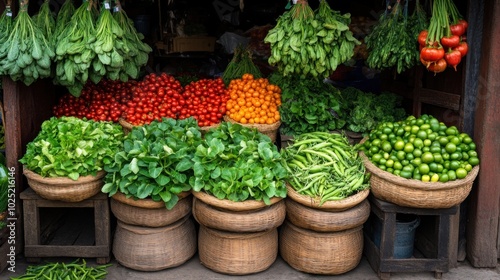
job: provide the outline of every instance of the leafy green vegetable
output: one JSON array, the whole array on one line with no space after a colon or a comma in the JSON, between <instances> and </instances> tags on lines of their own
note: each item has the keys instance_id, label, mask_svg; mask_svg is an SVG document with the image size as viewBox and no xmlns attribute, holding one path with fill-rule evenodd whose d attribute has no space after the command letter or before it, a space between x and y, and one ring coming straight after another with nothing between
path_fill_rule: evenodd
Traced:
<instances>
[{"instance_id":1,"label":"leafy green vegetable","mask_svg":"<svg viewBox=\"0 0 500 280\"><path fill-rule=\"evenodd\" d=\"M194 191L204 191L220 199L227 199L233 201L242 201L253 199L270 204L270 197L286 197L286 189L285 180L287 173L282 163L282 158L275 145L271 142L270 138L260 133L256 129L252 129L228 122L223 122L216 128L209 130L201 144L197 147L193 160L194 176L188 180Z\"/></svg>"},{"instance_id":2,"label":"leafy green vegetable","mask_svg":"<svg viewBox=\"0 0 500 280\"><path fill-rule=\"evenodd\" d=\"M111 162L118 151L122 149L123 143L123 131L121 126L108 122L97 122L90 120L81 119L74 117L65 117L57 118L54 117L42 123L41 131L32 142L28 143L25 155L19 161L23 164L30 170L44 177L68 177L76 181L80 176L95 175L98 171L103 170L105 164Z\"/></svg>"},{"instance_id":3,"label":"leafy green vegetable","mask_svg":"<svg viewBox=\"0 0 500 280\"><path fill-rule=\"evenodd\" d=\"M52 44L55 46L56 43L59 39L60 41L59 37L69 23L75 11L75 7L73 3L73 0L65 0L65 1L60 8L57 14L57 16L55 20L55 25L53 33L53 35L50 39L52 40Z\"/></svg>"},{"instance_id":4,"label":"leafy green vegetable","mask_svg":"<svg viewBox=\"0 0 500 280\"><path fill-rule=\"evenodd\" d=\"M309 132L320 131L330 131L343 128L346 122L340 111L341 105L343 101L339 90L330 84L312 79L300 79L288 77L284 77L274 72L269 78L270 83L278 85L282 91L282 104L279 108L282 124L280 128L280 132L285 135L294 136Z\"/></svg>"},{"instance_id":5,"label":"leafy green vegetable","mask_svg":"<svg viewBox=\"0 0 500 280\"><path fill-rule=\"evenodd\" d=\"M4 75L8 73L8 69L5 68L4 65L7 61L6 57L7 55L6 50L10 42L8 40L10 34L13 26L13 15L10 6L6 6L5 9L0 17L0 75Z\"/></svg>"},{"instance_id":6,"label":"leafy green vegetable","mask_svg":"<svg viewBox=\"0 0 500 280\"><path fill-rule=\"evenodd\" d=\"M5 165L0 163L0 213L7 211L8 207L8 199L9 179L9 174L8 176L9 171ZM2 228L0 225L0 229Z\"/></svg>"},{"instance_id":7,"label":"leafy green vegetable","mask_svg":"<svg viewBox=\"0 0 500 280\"><path fill-rule=\"evenodd\" d=\"M40 29L47 40L48 45L53 49L53 40L52 40L56 24L55 21L55 17L54 13L50 10L50 0L44 0L43 4L40 6L40 10L37 14L32 17L33 21L38 27Z\"/></svg>"},{"instance_id":8,"label":"leafy green vegetable","mask_svg":"<svg viewBox=\"0 0 500 280\"><path fill-rule=\"evenodd\" d=\"M119 191L127 196L137 199L151 198L155 201L164 201L168 209L174 207L178 200L178 194L184 191L189 191L192 187L187 183L193 176L193 158L196 148L201 141L201 133L196 120L192 118L179 120L163 118L161 122L154 121L147 125L134 127L124 140L123 150L116 153L114 160L104 165L107 173L102 191L112 196Z\"/></svg>"},{"instance_id":9,"label":"leafy green vegetable","mask_svg":"<svg viewBox=\"0 0 500 280\"><path fill-rule=\"evenodd\" d=\"M400 107L402 102L402 97L390 92L383 92L378 95L371 93L366 93L358 89L351 87L342 90L342 95L345 101L343 105L342 111L347 115L346 120L347 122L346 129L364 134L367 133L373 129L381 122L392 122L401 120L406 117L406 113L404 109Z\"/></svg>"}]
</instances>

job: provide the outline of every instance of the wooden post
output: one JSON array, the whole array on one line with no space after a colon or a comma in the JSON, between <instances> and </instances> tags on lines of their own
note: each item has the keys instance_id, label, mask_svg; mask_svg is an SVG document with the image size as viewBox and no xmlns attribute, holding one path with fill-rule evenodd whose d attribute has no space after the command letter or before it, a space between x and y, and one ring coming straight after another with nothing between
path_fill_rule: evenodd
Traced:
<instances>
[{"instance_id":1,"label":"wooden post","mask_svg":"<svg viewBox=\"0 0 500 280\"><path fill-rule=\"evenodd\" d=\"M498 265L497 239L499 227L500 176L498 172L500 168L500 109L500 96L497 92L500 92L500 54L499 49L495 47L500 40L500 18L496 16L500 14L500 1L486 0L484 8L483 43L482 41L480 70L474 127L474 139L476 143L480 160L480 171L476 180L476 184L472 192L469 207L469 217L467 227L467 252L470 263L476 267L494 267Z\"/></svg>"}]
</instances>

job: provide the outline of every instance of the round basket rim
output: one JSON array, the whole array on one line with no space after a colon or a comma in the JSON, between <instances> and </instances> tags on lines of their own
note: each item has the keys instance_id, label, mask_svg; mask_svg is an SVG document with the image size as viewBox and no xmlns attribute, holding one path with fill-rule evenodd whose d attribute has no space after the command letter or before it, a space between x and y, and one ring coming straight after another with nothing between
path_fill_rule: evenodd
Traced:
<instances>
[{"instance_id":1,"label":"round basket rim","mask_svg":"<svg viewBox=\"0 0 500 280\"><path fill-rule=\"evenodd\" d=\"M214 196L203 191L191 191L193 196L205 203L218 208L235 211L242 211L255 210L263 208L269 206L262 201L253 200L249 200L237 202L226 199L220 199ZM270 199L271 205L278 202L284 198L278 197L273 197Z\"/></svg>"},{"instance_id":2,"label":"round basket rim","mask_svg":"<svg viewBox=\"0 0 500 280\"><path fill-rule=\"evenodd\" d=\"M124 194L122 192L118 191L112 196L110 197L113 199L124 204L141 208L155 209L160 208L166 208L165 203L162 201L154 201L154 200L150 198L140 199L135 199L132 197L128 197ZM177 195L179 199L179 200L191 195L191 192L187 191L183 191L185 192L182 192Z\"/></svg>"},{"instance_id":3,"label":"round basket rim","mask_svg":"<svg viewBox=\"0 0 500 280\"><path fill-rule=\"evenodd\" d=\"M76 180L66 177L44 177L29 169L25 166L23 166L23 173L28 179L36 181L41 183L48 184L56 186L65 186L77 183L79 184L84 183L92 182L103 178L107 173L103 170L98 171L95 176L91 175L81 176Z\"/></svg>"},{"instance_id":4,"label":"round basket rim","mask_svg":"<svg viewBox=\"0 0 500 280\"><path fill-rule=\"evenodd\" d=\"M276 122L271 124L243 124L238 122L231 118L227 115L226 116L225 114L224 119L227 122L236 123L246 127L255 128L262 132L272 131L276 130L280 127L281 123L280 119Z\"/></svg>"},{"instance_id":5,"label":"round basket rim","mask_svg":"<svg viewBox=\"0 0 500 280\"><path fill-rule=\"evenodd\" d=\"M216 128L221 125L221 122L218 122L218 123L208 126L201 126L199 127L201 131L205 131L204 132L209 130L213 128Z\"/></svg>"},{"instance_id":6,"label":"round basket rim","mask_svg":"<svg viewBox=\"0 0 500 280\"><path fill-rule=\"evenodd\" d=\"M333 234L338 235L342 235L349 234L355 232L357 232L363 229L363 225L361 225L351 228L339 231L329 232L321 232L303 228L300 227L287 220L286 220L283 225L289 226L293 228L296 231L308 236L319 236Z\"/></svg>"},{"instance_id":7,"label":"round basket rim","mask_svg":"<svg viewBox=\"0 0 500 280\"><path fill-rule=\"evenodd\" d=\"M320 207L320 199L300 194L290 185L287 182L287 197L296 202L308 207L317 209L330 210L341 211L349 209L359 204L369 196L370 190L369 188L352 195L341 200L333 201L325 201Z\"/></svg>"},{"instance_id":8,"label":"round basket rim","mask_svg":"<svg viewBox=\"0 0 500 280\"><path fill-rule=\"evenodd\" d=\"M398 185L402 185L409 188L426 191L433 191L451 189L459 187L472 183L475 179L479 171L479 164L472 168L465 178L446 182L424 182L417 180L404 178L383 170L374 165L362 151L358 152L362 158L365 165L367 171L391 183Z\"/></svg>"},{"instance_id":9,"label":"round basket rim","mask_svg":"<svg viewBox=\"0 0 500 280\"><path fill-rule=\"evenodd\" d=\"M150 234L155 234L167 231L170 231L179 227L189 219L190 219L190 215L186 215L186 216L169 225L158 227L147 227L136 225L131 225L119 220L117 220L117 224L118 222L122 228L131 232L138 234L144 234L144 232L146 232Z\"/></svg>"},{"instance_id":10,"label":"round basket rim","mask_svg":"<svg viewBox=\"0 0 500 280\"><path fill-rule=\"evenodd\" d=\"M205 226L206 225L200 225L200 229L202 226L203 228L207 233L220 238L229 239L250 239L258 237L269 233L276 230L278 228L271 228L266 230L254 232L231 232L213 228Z\"/></svg>"}]
</instances>

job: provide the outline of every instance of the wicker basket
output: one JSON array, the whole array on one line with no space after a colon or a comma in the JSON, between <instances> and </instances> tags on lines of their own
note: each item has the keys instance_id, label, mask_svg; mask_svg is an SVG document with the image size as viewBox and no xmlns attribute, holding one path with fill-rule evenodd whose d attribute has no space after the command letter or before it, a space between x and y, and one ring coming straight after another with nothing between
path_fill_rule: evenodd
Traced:
<instances>
[{"instance_id":1,"label":"wicker basket","mask_svg":"<svg viewBox=\"0 0 500 280\"><path fill-rule=\"evenodd\" d=\"M171 225L164 227L151 228L128 225L118 220L113 245L113 253L117 261L122 265L129 268L142 271L156 271L181 265L190 259L196 252L197 245L195 225L191 217L187 216Z\"/></svg>"},{"instance_id":2,"label":"wicker basket","mask_svg":"<svg viewBox=\"0 0 500 280\"><path fill-rule=\"evenodd\" d=\"M285 201L281 200L269 206L255 210L241 211L234 211L217 208L205 203L196 198L193 201L192 211L194 217L198 223L210 228L215 229L233 232L255 232L264 231L276 228L282 224L286 215Z\"/></svg>"},{"instance_id":3,"label":"wicker basket","mask_svg":"<svg viewBox=\"0 0 500 280\"><path fill-rule=\"evenodd\" d=\"M286 220L280 231L279 251L282 258L292 267L297 270L313 274L336 275L348 272L356 267L359 263L362 257L363 249L363 235L362 226L347 230L338 232L317 232L300 228L287 221Z\"/></svg>"},{"instance_id":4,"label":"wicker basket","mask_svg":"<svg viewBox=\"0 0 500 280\"><path fill-rule=\"evenodd\" d=\"M200 225L198 245L198 251L201 264L214 271L225 274L234 275L244 275L251 274L263 271L270 267L276 260L278 253L278 232L276 228L271 230L253 233L235 233L216 230Z\"/></svg>"},{"instance_id":5,"label":"wicker basket","mask_svg":"<svg viewBox=\"0 0 500 280\"><path fill-rule=\"evenodd\" d=\"M301 204L290 199L286 199L286 214L287 220L296 226L318 232L335 232L350 229L361 226L368 220L370 213L370 204L367 199L364 200L355 206L343 211L327 211L308 207Z\"/></svg>"},{"instance_id":6,"label":"wicker basket","mask_svg":"<svg viewBox=\"0 0 500 280\"><path fill-rule=\"evenodd\" d=\"M320 201L319 197L315 198L305 195L300 194L294 190L292 186L287 183L287 197L303 205L308 207L330 211L344 211L357 205L367 198L370 192L369 188L341 200L331 201L327 201L320 206Z\"/></svg>"},{"instance_id":7,"label":"wicker basket","mask_svg":"<svg viewBox=\"0 0 500 280\"><path fill-rule=\"evenodd\" d=\"M278 121L272 124L242 124L237 122L229 117L229 116L225 115L224 118L225 121L233 123L237 123L243 126L251 128L255 128L261 133L268 136L274 144L275 141L276 143L277 135L278 131L282 121Z\"/></svg>"},{"instance_id":8,"label":"wicker basket","mask_svg":"<svg viewBox=\"0 0 500 280\"><path fill-rule=\"evenodd\" d=\"M268 206L263 201L251 200L236 202L226 199L219 199L214 196L201 191L200 192L192 191L192 194L198 199L205 203L218 208L223 209L234 211L247 211L260 209ZM272 205L283 199L279 197L274 197L270 199Z\"/></svg>"},{"instance_id":9,"label":"wicker basket","mask_svg":"<svg viewBox=\"0 0 500 280\"><path fill-rule=\"evenodd\" d=\"M210 126L204 126L200 127L200 130L203 137L209 130L213 128L218 128L216 127L220 126L220 123L215 124Z\"/></svg>"},{"instance_id":10,"label":"wicker basket","mask_svg":"<svg viewBox=\"0 0 500 280\"><path fill-rule=\"evenodd\" d=\"M158 202L148 199L135 200L132 198L127 198L123 193L117 193L111 197L111 210L115 217L122 222L131 225L150 227L163 227L172 224L190 214L192 205L192 197L189 192L185 192L190 195L182 197L172 209L168 210L165 206L165 202ZM140 206L142 201L145 207ZM158 207L149 207L151 206L160 206Z\"/></svg>"},{"instance_id":11,"label":"wicker basket","mask_svg":"<svg viewBox=\"0 0 500 280\"><path fill-rule=\"evenodd\" d=\"M376 198L402 206L417 208L425 208L434 209L449 208L459 204L465 200L470 192L474 181L479 171L479 166L475 166L464 179L449 181L445 183L439 182L422 182L418 180L402 178L377 167L366 157L362 151L359 155L362 157L367 170L371 175L370 183L372 193Z\"/></svg>"},{"instance_id":12,"label":"wicker basket","mask_svg":"<svg viewBox=\"0 0 500 280\"><path fill-rule=\"evenodd\" d=\"M131 132L131 131L134 126L134 125L128 122L122 118L120 118L119 121L119 123L122 127L124 134L126 135Z\"/></svg>"},{"instance_id":13,"label":"wicker basket","mask_svg":"<svg viewBox=\"0 0 500 280\"><path fill-rule=\"evenodd\" d=\"M78 180L74 180L64 177L43 177L23 166L23 172L27 179L29 186L39 195L43 198L49 200L56 200L68 202L78 202L89 198L99 193L104 183L102 179L107 173L104 171L100 171L94 176L81 176Z\"/></svg>"}]
</instances>

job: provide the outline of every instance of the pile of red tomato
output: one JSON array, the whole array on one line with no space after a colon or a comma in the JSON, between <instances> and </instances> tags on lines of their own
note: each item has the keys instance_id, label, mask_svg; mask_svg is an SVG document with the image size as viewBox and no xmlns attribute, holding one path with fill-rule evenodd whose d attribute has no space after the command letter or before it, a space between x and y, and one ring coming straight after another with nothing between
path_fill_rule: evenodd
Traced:
<instances>
[{"instance_id":1,"label":"pile of red tomato","mask_svg":"<svg viewBox=\"0 0 500 280\"><path fill-rule=\"evenodd\" d=\"M97 84L88 83L84 88L79 99L69 94L64 95L53 109L54 115L58 117L63 116L72 116L100 121L107 121L118 122L120 118L134 125L148 124L154 120L159 120L163 117L181 119L192 117L198 121L199 126L209 126L219 123L222 119L226 112L226 103L229 98L222 78L210 79L203 79L191 82L183 88L180 82L174 77L165 73L158 74L152 73L147 75L140 81L133 81L125 82L104 80Z\"/></svg>"}]
</instances>

